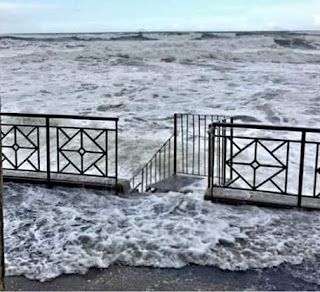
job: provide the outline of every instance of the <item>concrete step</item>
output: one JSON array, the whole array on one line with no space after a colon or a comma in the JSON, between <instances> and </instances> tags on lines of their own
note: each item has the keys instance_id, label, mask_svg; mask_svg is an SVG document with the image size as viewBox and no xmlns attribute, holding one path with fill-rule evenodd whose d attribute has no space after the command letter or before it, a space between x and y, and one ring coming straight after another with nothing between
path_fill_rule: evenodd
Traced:
<instances>
[{"instance_id":1,"label":"concrete step","mask_svg":"<svg viewBox=\"0 0 320 292\"><path fill-rule=\"evenodd\" d=\"M204 178L203 177L187 175L176 174L169 177L165 179L151 185L150 184L150 189L159 192L168 192L172 191L177 192L187 192L183 190L184 188L193 184L198 181L202 180Z\"/></svg>"}]
</instances>

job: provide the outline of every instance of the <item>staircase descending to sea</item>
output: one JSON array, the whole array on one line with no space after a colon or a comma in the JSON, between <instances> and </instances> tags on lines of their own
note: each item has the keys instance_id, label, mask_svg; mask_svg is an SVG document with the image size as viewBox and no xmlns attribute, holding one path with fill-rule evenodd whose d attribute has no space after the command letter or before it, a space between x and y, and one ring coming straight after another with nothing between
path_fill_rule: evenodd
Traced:
<instances>
[{"instance_id":1,"label":"staircase descending to sea","mask_svg":"<svg viewBox=\"0 0 320 292\"><path fill-rule=\"evenodd\" d=\"M208 129L209 125L215 122L233 122L233 119L225 116L215 115L187 114L174 114L174 122L173 133L169 138L150 159L147 163L136 172L130 181L132 187L132 191L147 192L151 191L154 192L183 191L186 187L194 183L198 180L206 178L208 174L208 148L209 144L208 133Z\"/></svg>"}]
</instances>

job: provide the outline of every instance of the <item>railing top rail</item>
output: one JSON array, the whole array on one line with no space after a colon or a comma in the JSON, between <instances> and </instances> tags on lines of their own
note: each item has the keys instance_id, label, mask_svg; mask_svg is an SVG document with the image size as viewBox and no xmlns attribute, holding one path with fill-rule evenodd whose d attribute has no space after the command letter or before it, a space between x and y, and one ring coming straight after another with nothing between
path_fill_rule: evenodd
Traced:
<instances>
[{"instance_id":1,"label":"railing top rail","mask_svg":"<svg viewBox=\"0 0 320 292\"><path fill-rule=\"evenodd\" d=\"M185 113L174 113L174 115L181 116L187 116L185 115L194 116L214 116L218 118L218 117L225 118L230 118L232 117L227 115L211 114L201 114Z\"/></svg>"},{"instance_id":2,"label":"railing top rail","mask_svg":"<svg viewBox=\"0 0 320 292\"><path fill-rule=\"evenodd\" d=\"M118 118L112 117L107 117L91 116L71 115L64 115L48 114L44 114L24 113L14 113L2 112L1 111L0 116L5 116L22 117L41 118L63 119L69 119L88 120L92 120L109 121L113 121L115 122L119 120Z\"/></svg>"},{"instance_id":3,"label":"railing top rail","mask_svg":"<svg viewBox=\"0 0 320 292\"><path fill-rule=\"evenodd\" d=\"M316 128L300 127L280 126L270 125L250 124L229 123L225 123L213 122L215 123L211 123L209 127L221 127L238 128L242 128L264 130L288 131L299 132L320 133L320 129Z\"/></svg>"}]
</instances>

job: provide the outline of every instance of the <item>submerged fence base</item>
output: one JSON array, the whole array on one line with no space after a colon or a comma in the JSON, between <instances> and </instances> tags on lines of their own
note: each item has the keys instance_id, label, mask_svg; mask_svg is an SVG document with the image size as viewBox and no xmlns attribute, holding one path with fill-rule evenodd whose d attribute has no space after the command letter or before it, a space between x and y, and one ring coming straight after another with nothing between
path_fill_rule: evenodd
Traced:
<instances>
[{"instance_id":1,"label":"submerged fence base","mask_svg":"<svg viewBox=\"0 0 320 292\"><path fill-rule=\"evenodd\" d=\"M229 204L234 205L252 205L264 207L279 208L297 208L297 196L280 194L270 193L255 191L249 191L239 190L220 188L208 188L205 193L205 200L211 201L215 203ZM301 207L299 208L310 210L320 210L320 200L316 198L312 197L303 197L301 203Z\"/></svg>"},{"instance_id":2,"label":"submerged fence base","mask_svg":"<svg viewBox=\"0 0 320 292\"><path fill-rule=\"evenodd\" d=\"M46 178L38 175L40 174L34 174L30 173L26 177L24 172L23 175L19 175L16 171L13 173L9 171L5 171L3 178L4 182L22 183L27 184L33 184L44 185L48 187L60 186L64 187L93 189L102 190L114 191L117 193L125 193L130 191L130 185L129 180L119 178L116 185L113 180L103 179L96 177L88 177L84 180L78 179L80 178L75 179L74 177L66 175L61 176L53 174L51 178L50 183L48 183Z\"/></svg>"}]
</instances>

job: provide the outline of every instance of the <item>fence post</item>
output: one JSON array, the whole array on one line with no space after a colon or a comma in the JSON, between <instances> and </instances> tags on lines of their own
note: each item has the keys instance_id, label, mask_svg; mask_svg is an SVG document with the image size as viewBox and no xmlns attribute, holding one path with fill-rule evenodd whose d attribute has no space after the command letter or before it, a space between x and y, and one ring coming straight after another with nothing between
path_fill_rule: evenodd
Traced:
<instances>
[{"instance_id":1,"label":"fence post","mask_svg":"<svg viewBox=\"0 0 320 292\"><path fill-rule=\"evenodd\" d=\"M46 154L47 172L47 186L50 187L51 185L51 174L50 157L50 122L49 117L46 117ZM58 140L58 137L57 138Z\"/></svg>"},{"instance_id":2,"label":"fence post","mask_svg":"<svg viewBox=\"0 0 320 292\"><path fill-rule=\"evenodd\" d=\"M210 125L209 128L209 143L208 166L208 184L210 188L211 198L212 200L213 196L214 176L214 164L215 146L215 136L216 126L212 127L212 125Z\"/></svg>"},{"instance_id":3,"label":"fence post","mask_svg":"<svg viewBox=\"0 0 320 292\"><path fill-rule=\"evenodd\" d=\"M231 157L230 162L230 180L234 179L233 178L232 162L233 152L233 127L231 127L230 130L230 159ZM234 119L232 116L230 119L230 123L232 124L234 123Z\"/></svg>"},{"instance_id":4,"label":"fence post","mask_svg":"<svg viewBox=\"0 0 320 292\"><path fill-rule=\"evenodd\" d=\"M222 178L223 186L225 186L226 182L226 168L227 152L226 154L227 148L227 137L226 139L227 132L226 127L223 127L222 130L222 149L223 154L222 157L222 174L223 180ZM223 119L223 123L225 123L228 121L224 120Z\"/></svg>"},{"instance_id":5,"label":"fence post","mask_svg":"<svg viewBox=\"0 0 320 292\"><path fill-rule=\"evenodd\" d=\"M4 247L4 227L3 208L3 183L2 162L2 142L1 121L1 115L0 117L0 291L4 291L5 290L4 281L5 274ZM1 109L0 107L0 111L1 113Z\"/></svg>"},{"instance_id":6,"label":"fence post","mask_svg":"<svg viewBox=\"0 0 320 292\"><path fill-rule=\"evenodd\" d=\"M177 115L175 112L174 117L174 174L178 173L177 172Z\"/></svg>"},{"instance_id":7,"label":"fence post","mask_svg":"<svg viewBox=\"0 0 320 292\"><path fill-rule=\"evenodd\" d=\"M212 172L211 174L212 166L211 162L212 152L212 147L211 140L212 136L211 129L211 125L209 125L209 129L208 131L209 135L208 140L208 151L209 149L208 154L208 180L207 185L208 183L208 188L209 188L213 187L211 185L211 180Z\"/></svg>"},{"instance_id":8,"label":"fence post","mask_svg":"<svg viewBox=\"0 0 320 292\"><path fill-rule=\"evenodd\" d=\"M299 177L298 196L298 204L297 202L299 209L301 206L302 200L303 182L304 163L305 153L305 149L306 133L304 130L302 133L301 139L301 143L300 160L300 164Z\"/></svg>"},{"instance_id":9,"label":"fence post","mask_svg":"<svg viewBox=\"0 0 320 292\"><path fill-rule=\"evenodd\" d=\"M115 151L115 178L116 190L116 194L118 194L118 120L116 120L116 130L115 145L116 143L115 148L116 146ZM108 145L106 145L106 146L108 150Z\"/></svg>"}]
</instances>

